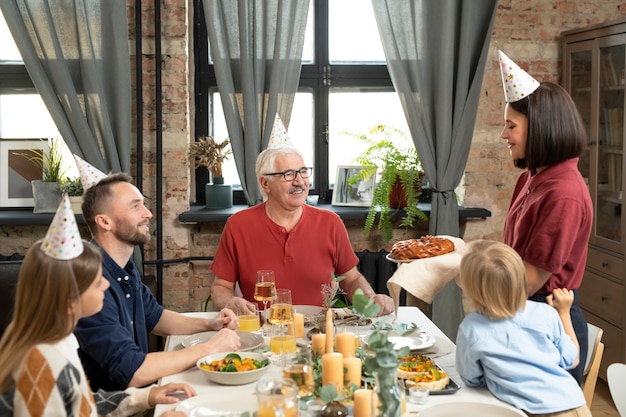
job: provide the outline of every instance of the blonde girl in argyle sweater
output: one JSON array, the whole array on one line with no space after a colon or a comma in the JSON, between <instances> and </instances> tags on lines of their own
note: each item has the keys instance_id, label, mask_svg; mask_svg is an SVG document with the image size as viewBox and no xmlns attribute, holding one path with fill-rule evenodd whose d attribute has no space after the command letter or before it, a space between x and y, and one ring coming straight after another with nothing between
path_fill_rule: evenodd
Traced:
<instances>
[{"instance_id":1,"label":"blonde girl in argyle sweater","mask_svg":"<svg viewBox=\"0 0 626 417\"><path fill-rule=\"evenodd\" d=\"M70 260L59 260L46 255L41 249L42 241L38 241L28 250L20 271L12 320L0 341L0 416L38 417L43 416L130 416L146 410L158 403L172 403L177 401L176 397L166 394L181 390L188 396L196 395L194 390L187 384L169 384L163 387L131 388L124 391L92 393L77 353L78 343L72 332L78 320L100 311L108 282L102 275L100 251L84 241L84 251L77 257ZM185 414L172 412L162 415L171 417Z\"/></svg>"}]
</instances>

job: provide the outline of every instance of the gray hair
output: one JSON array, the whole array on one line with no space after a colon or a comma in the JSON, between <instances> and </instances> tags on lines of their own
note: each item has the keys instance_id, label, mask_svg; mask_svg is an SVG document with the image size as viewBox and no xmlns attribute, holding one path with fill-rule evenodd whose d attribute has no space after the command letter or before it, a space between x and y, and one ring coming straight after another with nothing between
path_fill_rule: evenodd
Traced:
<instances>
[{"instance_id":1,"label":"gray hair","mask_svg":"<svg viewBox=\"0 0 626 417\"><path fill-rule=\"evenodd\" d=\"M268 197L267 193L261 185L261 179L268 173L276 172L276 158L280 156L287 155L298 154L304 161L304 156L300 150L294 147L290 147L268 148L260 153L257 158L255 171L259 186L263 197L263 201L266 201ZM270 181L274 179L273 175L268 177Z\"/></svg>"}]
</instances>

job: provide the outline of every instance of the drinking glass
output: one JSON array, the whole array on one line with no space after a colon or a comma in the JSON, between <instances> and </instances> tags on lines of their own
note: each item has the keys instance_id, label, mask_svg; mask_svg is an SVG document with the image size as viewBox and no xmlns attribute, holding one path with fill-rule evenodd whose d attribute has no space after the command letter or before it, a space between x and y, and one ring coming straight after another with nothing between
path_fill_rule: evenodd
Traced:
<instances>
[{"instance_id":1,"label":"drinking glass","mask_svg":"<svg viewBox=\"0 0 626 417\"><path fill-rule=\"evenodd\" d=\"M277 349L282 356L286 353L287 349L291 351L295 351L295 336L289 335L285 335L285 329L287 325L293 323L293 307L290 289L276 289L276 297L271 301L268 320L272 325L277 326L279 330L278 335L270 337L270 347L276 353Z\"/></svg>"},{"instance_id":2,"label":"drinking glass","mask_svg":"<svg viewBox=\"0 0 626 417\"><path fill-rule=\"evenodd\" d=\"M258 313L252 314L244 314L238 315L239 326L238 331L251 332L255 332L261 329L260 323L260 319Z\"/></svg>"},{"instance_id":3,"label":"drinking glass","mask_svg":"<svg viewBox=\"0 0 626 417\"><path fill-rule=\"evenodd\" d=\"M310 350L307 348L302 348L293 353L286 356L285 364L283 370L283 377L293 379L297 384L299 388L299 394L300 398L310 397L314 394L315 388L315 383L313 369L313 364Z\"/></svg>"},{"instance_id":4,"label":"drinking glass","mask_svg":"<svg viewBox=\"0 0 626 417\"><path fill-rule=\"evenodd\" d=\"M257 274L254 295L255 300L263 303L262 317L264 321L268 318L266 316L267 312L267 303L273 300L276 296L276 288L274 271L270 270L258 270Z\"/></svg>"},{"instance_id":5,"label":"drinking glass","mask_svg":"<svg viewBox=\"0 0 626 417\"><path fill-rule=\"evenodd\" d=\"M266 378L262 378L257 384L255 389L258 403L258 408L257 417L297 417L298 413L298 386L292 379L284 378L278 378L272 379Z\"/></svg>"}]
</instances>

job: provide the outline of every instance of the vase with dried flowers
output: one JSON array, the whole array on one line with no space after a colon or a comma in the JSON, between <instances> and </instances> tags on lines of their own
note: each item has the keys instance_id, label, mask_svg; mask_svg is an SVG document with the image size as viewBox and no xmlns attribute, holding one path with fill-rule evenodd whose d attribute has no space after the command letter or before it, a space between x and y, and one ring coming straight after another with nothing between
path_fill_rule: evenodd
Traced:
<instances>
[{"instance_id":1,"label":"vase with dried flowers","mask_svg":"<svg viewBox=\"0 0 626 417\"><path fill-rule=\"evenodd\" d=\"M219 143L211 136L204 136L189 145L189 157L195 165L195 168L204 167L208 169L211 175L212 183L207 183L205 188L206 194L206 207L210 209L222 209L232 207L232 185L228 184L224 184L224 179L222 170L223 164L233 152L230 146L230 142L228 138Z\"/></svg>"}]
</instances>

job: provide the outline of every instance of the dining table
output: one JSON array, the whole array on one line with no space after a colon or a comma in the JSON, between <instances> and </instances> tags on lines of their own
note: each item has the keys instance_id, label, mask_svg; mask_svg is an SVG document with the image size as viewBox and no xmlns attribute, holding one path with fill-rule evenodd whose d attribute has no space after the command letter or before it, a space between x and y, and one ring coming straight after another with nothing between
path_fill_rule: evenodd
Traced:
<instances>
[{"instance_id":1,"label":"dining table","mask_svg":"<svg viewBox=\"0 0 626 417\"><path fill-rule=\"evenodd\" d=\"M421 410L432 405L457 402L461 403L468 402L494 404L506 407L514 408L496 398L485 388L473 388L465 385L459 375L456 366L456 346L418 307L410 306L399 306L395 313L372 319L376 321L384 321L409 325L416 324L420 333L425 333L434 338L434 344L417 351L432 358L435 363L448 374L456 389L449 389L440 394L432 391L424 404L417 404L407 401L405 416L410 417L418 415ZM192 399L196 403L202 402L219 404L223 407L227 404L236 404L236 409L245 409L250 406L250 416L256 409L255 382L243 385L220 385L209 381L200 369L194 367L187 370L161 378L157 383L164 384L172 382L182 382L190 384L196 390L198 398ZM188 412L193 409L189 406L189 400L182 400L175 404L160 404L156 406L154 416L158 417L167 410L176 410ZM167 337L164 347L165 352L184 348L182 343L188 335L172 335ZM342 329L338 326L335 332L352 331L363 339L370 332L369 327L361 326L348 326ZM282 369L274 359L264 377L282 377ZM211 317L217 313L191 313L207 317ZM308 340L298 340L300 346ZM298 311L298 306L294 306L294 310Z\"/></svg>"}]
</instances>

